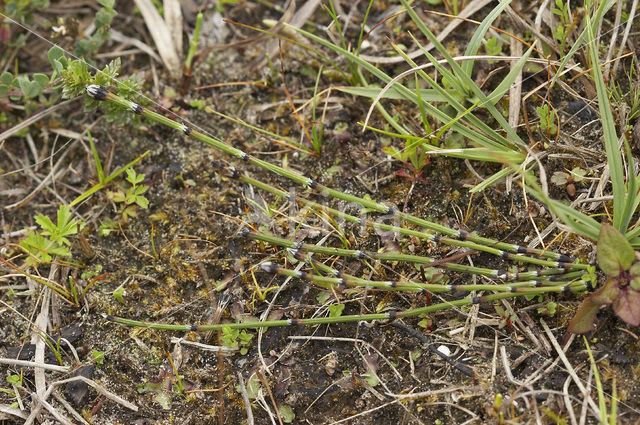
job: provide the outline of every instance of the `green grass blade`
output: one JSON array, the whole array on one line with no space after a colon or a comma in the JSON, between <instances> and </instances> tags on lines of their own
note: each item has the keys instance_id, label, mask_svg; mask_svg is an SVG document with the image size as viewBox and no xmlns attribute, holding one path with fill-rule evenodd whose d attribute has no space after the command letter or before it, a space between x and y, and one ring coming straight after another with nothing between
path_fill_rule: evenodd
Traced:
<instances>
[{"instance_id":1,"label":"green grass blade","mask_svg":"<svg viewBox=\"0 0 640 425\"><path fill-rule=\"evenodd\" d=\"M481 45L485 35L491 25L511 2L513 0L503 0L485 17L474 33L469 43L465 52L465 56L472 56L476 55ZM465 73L467 77L471 78L474 62L473 60L465 60L462 65L462 69Z\"/></svg>"},{"instance_id":2,"label":"green grass blade","mask_svg":"<svg viewBox=\"0 0 640 425\"><path fill-rule=\"evenodd\" d=\"M517 61L515 65L508 74L499 84L489 96L487 97L490 102L495 105L505 94L516 79L525 65L529 57L533 51L535 47L532 45L522 57Z\"/></svg>"},{"instance_id":3,"label":"green grass blade","mask_svg":"<svg viewBox=\"0 0 640 425\"><path fill-rule=\"evenodd\" d=\"M91 150L96 167L96 170L99 184L104 185L106 184L104 177L104 174L102 165L96 148L92 137L89 129L87 127L87 134L90 146L90 150Z\"/></svg>"},{"instance_id":4,"label":"green grass blade","mask_svg":"<svg viewBox=\"0 0 640 425\"><path fill-rule=\"evenodd\" d=\"M626 191L624 178L625 180L622 158L618 142L613 115L611 111L611 106L600 66L598 54L599 52L599 42L595 39L594 26L588 13L585 17L585 24L587 32L587 38L588 54L590 59L592 71L592 77L596 86L601 123L602 123L604 142L613 190L613 214L614 218L613 223L614 227L625 234L627 229L622 227L623 223Z\"/></svg>"}]
</instances>

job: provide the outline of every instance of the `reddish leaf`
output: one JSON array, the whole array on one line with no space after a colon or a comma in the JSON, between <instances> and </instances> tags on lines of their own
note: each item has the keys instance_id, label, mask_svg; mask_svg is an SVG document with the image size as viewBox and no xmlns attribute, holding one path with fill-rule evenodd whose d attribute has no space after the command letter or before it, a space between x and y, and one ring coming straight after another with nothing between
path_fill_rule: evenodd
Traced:
<instances>
[{"instance_id":1,"label":"reddish leaf","mask_svg":"<svg viewBox=\"0 0 640 425\"><path fill-rule=\"evenodd\" d=\"M631 289L628 287L622 290L620 294L613 303L613 309L617 316L627 323L633 326L637 326L640 325L640 292Z\"/></svg>"},{"instance_id":2,"label":"reddish leaf","mask_svg":"<svg viewBox=\"0 0 640 425\"><path fill-rule=\"evenodd\" d=\"M593 330L593 322L595 321L597 312L600 306L612 303L616 301L620 291L614 279L608 279L605 284L590 296L585 299L568 326L568 331L577 334L583 334Z\"/></svg>"}]
</instances>

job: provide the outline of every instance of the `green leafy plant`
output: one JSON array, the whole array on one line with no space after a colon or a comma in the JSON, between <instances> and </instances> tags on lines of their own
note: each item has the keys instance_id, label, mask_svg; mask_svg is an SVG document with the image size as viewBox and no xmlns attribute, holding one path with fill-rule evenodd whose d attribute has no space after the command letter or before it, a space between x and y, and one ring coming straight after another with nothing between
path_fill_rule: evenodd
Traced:
<instances>
[{"instance_id":1,"label":"green leafy plant","mask_svg":"<svg viewBox=\"0 0 640 425\"><path fill-rule=\"evenodd\" d=\"M557 310L557 303L553 302L554 301L549 301L546 305L537 309L538 314L549 316L551 317L554 316Z\"/></svg>"},{"instance_id":2,"label":"green leafy plant","mask_svg":"<svg viewBox=\"0 0 640 425\"><path fill-rule=\"evenodd\" d=\"M126 171L127 176L125 180L129 183L129 187L125 189L119 188L115 191L107 191L107 198L116 203L122 204L119 210L119 213L122 217L125 223L128 221L129 217L137 217L137 213L136 211L138 207L145 209L148 209L149 201L143 194L148 190L148 186L140 184L144 179L145 175L143 174L138 174L131 168L127 168Z\"/></svg>"},{"instance_id":3,"label":"green leafy plant","mask_svg":"<svg viewBox=\"0 0 640 425\"><path fill-rule=\"evenodd\" d=\"M536 107L536 111L538 116L540 120L540 128L544 134L555 135L557 132L557 127L555 123L554 113L546 102L543 106Z\"/></svg>"},{"instance_id":4,"label":"green leafy plant","mask_svg":"<svg viewBox=\"0 0 640 425\"><path fill-rule=\"evenodd\" d=\"M555 40L559 43L559 48L561 55L564 51L565 47L570 28L569 3L563 0L555 0L555 7L552 8L552 13L560 18L560 22L556 24L556 28L553 32L553 36Z\"/></svg>"},{"instance_id":5,"label":"green leafy plant","mask_svg":"<svg viewBox=\"0 0 640 425\"><path fill-rule=\"evenodd\" d=\"M95 361L98 366L100 366L103 364L104 360L105 353L102 351L97 350L93 349L91 355L92 357Z\"/></svg>"},{"instance_id":6,"label":"green leafy plant","mask_svg":"<svg viewBox=\"0 0 640 425\"><path fill-rule=\"evenodd\" d=\"M233 328L227 325L222 325L222 335L221 339L223 346L233 349L239 349L241 355L247 354L253 335L248 333L244 330L240 331L239 329Z\"/></svg>"},{"instance_id":7,"label":"green leafy plant","mask_svg":"<svg viewBox=\"0 0 640 425\"><path fill-rule=\"evenodd\" d=\"M29 255L26 260L27 266L35 266L41 263L46 263L51 262L53 256L68 257L72 255L68 247L72 244L67 237L76 234L83 225L81 221L72 218L71 211L67 205L60 205L57 215L57 223L54 223L49 217L39 214L34 218L41 228L40 231L31 230L27 233L27 237L19 243L20 245Z\"/></svg>"},{"instance_id":8,"label":"green leafy plant","mask_svg":"<svg viewBox=\"0 0 640 425\"><path fill-rule=\"evenodd\" d=\"M49 0L5 0L3 6L2 11L12 18L18 20L23 23L29 23L33 20L34 12L48 9L50 4Z\"/></svg>"},{"instance_id":9,"label":"green leafy plant","mask_svg":"<svg viewBox=\"0 0 640 425\"><path fill-rule=\"evenodd\" d=\"M576 188L575 185L584 181L587 171L579 167L575 167L568 172L560 171L555 171L550 180L554 184L560 186L566 186L567 193L571 196L574 196L576 192Z\"/></svg>"},{"instance_id":10,"label":"green leafy plant","mask_svg":"<svg viewBox=\"0 0 640 425\"><path fill-rule=\"evenodd\" d=\"M110 39L109 28L114 17L117 16L117 12L113 8L116 0L98 0L98 4L102 6L96 13L94 22L95 30L91 36L86 39L78 39L75 43L75 54L78 56L86 56L98 51L103 44Z\"/></svg>"},{"instance_id":11,"label":"green leafy plant","mask_svg":"<svg viewBox=\"0 0 640 425\"><path fill-rule=\"evenodd\" d=\"M341 316L344 310L345 306L345 304L333 304L328 306L329 312L329 317L337 317Z\"/></svg>"}]
</instances>

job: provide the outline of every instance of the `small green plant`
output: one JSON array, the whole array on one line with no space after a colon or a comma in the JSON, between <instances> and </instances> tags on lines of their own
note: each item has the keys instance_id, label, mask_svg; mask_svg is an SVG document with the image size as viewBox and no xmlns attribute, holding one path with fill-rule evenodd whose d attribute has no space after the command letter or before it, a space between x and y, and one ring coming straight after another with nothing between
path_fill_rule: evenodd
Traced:
<instances>
[{"instance_id":1,"label":"small green plant","mask_svg":"<svg viewBox=\"0 0 640 425\"><path fill-rule=\"evenodd\" d=\"M137 174L132 168L128 168L126 171L127 176L125 180L131 185L125 190L120 188L115 191L107 191L107 198L116 203L122 204L118 212L122 217L124 222L126 223L130 217L137 217L137 207L147 209L149 204L148 200L143 194L148 190L148 186L140 184L144 179L145 175L143 174Z\"/></svg>"},{"instance_id":2,"label":"small green plant","mask_svg":"<svg viewBox=\"0 0 640 425\"><path fill-rule=\"evenodd\" d=\"M342 314L344 310L345 306L345 304L333 304L328 306L329 312L329 317L340 317Z\"/></svg>"},{"instance_id":3,"label":"small green plant","mask_svg":"<svg viewBox=\"0 0 640 425\"><path fill-rule=\"evenodd\" d=\"M568 172L560 171L555 171L550 180L556 185L561 186L566 186L566 191L570 196L574 196L576 192L575 184L583 182L587 173L587 171L579 167L575 167Z\"/></svg>"},{"instance_id":4,"label":"small green plant","mask_svg":"<svg viewBox=\"0 0 640 425\"><path fill-rule=\"evenodd\" d=\"M312 141L311 139L312 146L314 150L317 154L320 154L322 150L322 147L324 124L322 121L317 121L317 109L318 89L320 78L322 74L322 65L318 71L315 83L313 100L312 109L312 129L311 133Z\"/></svg>"},{"instance_id":5,"label":"small green plant","mask_svg":"<svg viewBox=\"0 0 640 425\"><path fill-rule=\"evenodd\" d=\"M544 105L536 108L537 114L540 120L540 129L546 134L551 135L555 135L557 132L557 127L555 123L554 113L546 102Z\"/></svg>"},{"instance_id":6,"label":"small green plant","mask_svg":"<svg viewBox=\"0 0 640 425\"><path fill-rule=\"evenodd\" d=\"M606 398L607 398L603 389L602 383L593 354L586 338L583 335L583 340L588 353L589 359L593 372L594 380L596 384L600 414L600 423L606 425L615 425L617 422L617 409L618 401L615 376L612 379L612 387L610 404L611 408L609 415L607 412L607 407Z\"/></svg>"},{"instance_id":7,"label":"small green plant","mask_svg":"<svg viewBox=\"0 0 640 425\"><path fill-rule=\"evenodd\" d=\"M94 25L96 29L94 33L89 38L76 40L75 45L75 55L82 57L97 52L104 43L110 39L109 28L114 17L117 16L117 12L113 8L116 0L98 0L98 3L102 6L95 15Z\"/></svg>"},{"instance_id":8,"label":"small green plant","mask_svg":"<svg viewBox=\"0 0 640 425\"><path fill-rule=\"evenodd\" d=\"M49 0L5 0L1 10L6 14L6 15L23 23L30 23L33 19L33 13L39 10L47 10L50 4Z\"/></svg>"},{"instance_id":9,"label":"small green plant","mask_svg":"<svg viewBox=\"0 0 640 425\"><path fill-rule=\"evenodd\" d=\"M562 0L555 0L555 6L552 10L552 13L558 16L561 22L557 24L556 28L553 33L553 37L559 44L559 49L561 54L563 53L566 45L566 41L569 33L571 22L570 24L569 9L569 2Z\"/></svg>"},{"instance_id":10,"label":"small green plant","mask_svg":"<svg viewBox=\"0 0 640 425\"><path fill-rule=\"evenodd\" d=\"M485 46L487 54L491 56L499 56L502 52L503 43L497 36L493 36L487 40ZM490 60L489 63L494 63L494 60Z\"/></svg>"},{"instance_id":11,"label":"small green plant","mask_svg":"<svg viewBox=\"0 0 640 425\"><path fill-rule=\"evenodd\" d=\"M550 301L544 306L537 309L538 314L549 316L551 317L554 316L557 310L557 303Z\"/></svg>"},{"instance_id":12,"label":"small green plant","mask_svg":"<svg viewBox=\"0 0 640 425\"><path fill-rule=\"evenodd\" d=\"M112 295L120 304L124 303L124 296L125 292L124 285L121 285L113 291Z\"/></svg>"},{"instance_id":13,"label":"small green plant","mask_svg":"<svg viewBox=\"0 0 640 425\"><path fill-rule=\"evenodd\" d=\"M91 355L94 360L95 360L96 364L96 365L100 366L103 364L104 360L105 353L101 351L93 349Z\"/></svg>"},{"instance_id":14,"label":"small green plant","mask_svg":"<svg viewBox=\"0 0 640 425\"><path fill-rule=\"evenodd\" d=\"M83 225L81 221L72 218L70 208L66 205L61 205L57 214L57 223L54 224L50 218L39 213L35 218L42 230L38 231L30 230L25 239L20 242L20 246L29 254L26 261L27 266L36 266L41 263L46 263L51 262L53 256L67 257L72 256L69 247L71 243L67 237L76 234Z\"/></svg>"},{"instance_id":15,"label":"small green plant","mask_svg":"<svg viewBox=\"0 0 640 425\"><path fill-rule=\"evenodd\" d=\"M495 303L494 308L496 312L497 312L500 317L498 328L502 329L506 327L509 331L511 331L513 326L512 323L511 318L511 314L499 305Z\"/></svg>"},{"instance_id":16,"label":"small green plant","mask_svg":"<svg viewBox=\"0 0 640 425\"><path fill-rule=\"evenodd\" d=\"M388 155L402 162L415 173L419 173L427 163L427 154L421 147L423 144L424 140L415 138L417 139L406 139L404 149L398 149L393 146L386 146L382 148L382 151Z\"/></svg>"},{"instance_id":17,"label":"small green plant","mask_svg":"<svg viewBox=\"0 0 640 425\"><path fill-rule=\"evenodd\" d=\"M224 324L222 327L222 335L221 339L223 346L233 349L239 349L241 355L247 354L253 335L248 333L244 330L241 331Z\"/></svg>"}]
</instances>

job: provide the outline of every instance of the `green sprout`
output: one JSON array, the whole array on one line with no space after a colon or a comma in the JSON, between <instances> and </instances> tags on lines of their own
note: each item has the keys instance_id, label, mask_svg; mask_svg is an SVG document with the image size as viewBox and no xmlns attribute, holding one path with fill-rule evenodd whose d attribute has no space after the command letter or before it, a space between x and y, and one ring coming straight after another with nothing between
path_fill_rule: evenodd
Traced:
<instances>
[{"instance_id":1,"label":"green sprout","mask_svg":"<svg viewBox=\"0 0 640 425\"><path fill-rule=\"evenodd\" d=\"M70 209L67 205L61 205L57 213L57 223L54 223L49 217L39 214L34 218L43 230L37 231L31 230L27 233L27 237L19 243L20 245L29 255L25 263L29 266L36 266L41 263L47 263L51 262L53 256L67 257L72 256L69 247L71 243L67 237L77 234L78 230L83 226L82 222L73 218Z\"/></svg>"},{"instance_id":2,"label":"green sprout","mask_svg":"<svg viewBox=\"0 0 640 425\"><path fill-rule=\"evenodd\" d=\"M126 171L127 176L125 180L131 185L124 191L121 187L115 191L108 191L107 194L108 199L112 200L113 202L122 204L119 211L125 223L127 222L129 217L137 217L137 207L147 209L149 205L149 201L143 194L148 190L148 186L140 184L146 176L143 174L137 174L133 169L129 168Z\"/></svg>"},{"instance_id":3,"label":"green sprout","mask_svg":"<svg viewBox=\"0 0 640 425\"><path fill-rule=\"evenodd\" d=\"M221 340L222 344L226 347L234 350L239 349L241 355L247 354L253 335L248 333L244 330L240 331L227 325L222 325L222 335Z\"/></svg>"}]
</instances>

